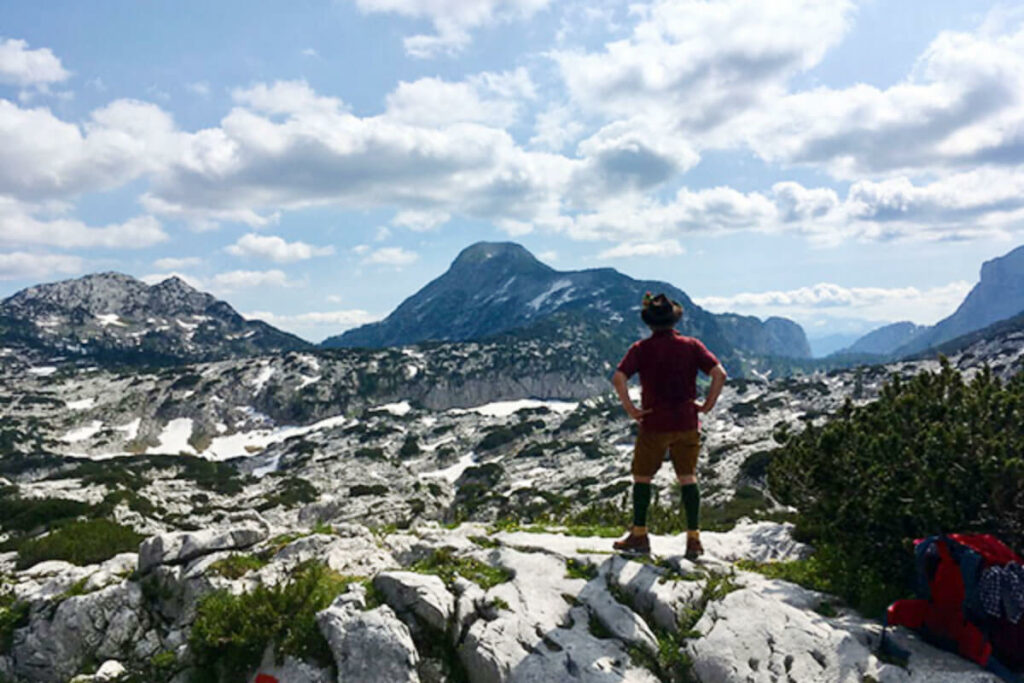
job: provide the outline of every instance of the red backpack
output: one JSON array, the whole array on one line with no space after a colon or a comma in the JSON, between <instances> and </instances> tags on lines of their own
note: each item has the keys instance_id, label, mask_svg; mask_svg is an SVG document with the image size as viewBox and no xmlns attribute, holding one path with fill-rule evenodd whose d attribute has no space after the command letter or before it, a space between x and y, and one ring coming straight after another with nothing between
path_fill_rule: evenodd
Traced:
<instances>
[{"instance_id":1,"label":"red backpack","mask_svg":"<svg viewBox=\"0 0 1024 683\"><path fill-rule=\"evenodd\" d=\"M903 625L918 631L930 642L972 660L1008 681L1020 683L1021 679L1011 672L1024 668L1024 617L1014 624L1004 614L996 618L983 609L979 587L983 571L990 567L1003 567L1011 563L1024 564L1023 560L1008 547L993 536L984 534L945 534L917 540L915 546L917 581L916 593L923 599L897 601L888 608L886 625Z\"/></svg>"}]
</instances>

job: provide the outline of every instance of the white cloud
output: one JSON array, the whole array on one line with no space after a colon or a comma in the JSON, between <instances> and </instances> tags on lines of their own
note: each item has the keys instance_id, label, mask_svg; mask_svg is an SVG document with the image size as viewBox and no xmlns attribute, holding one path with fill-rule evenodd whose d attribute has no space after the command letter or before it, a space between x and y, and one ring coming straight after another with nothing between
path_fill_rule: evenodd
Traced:
<instances>
[{"instance_id":1,"label":"white cloud","mask_svg":"<svg viewBox=\"0 0 1024 683\"><path fill-rule=\"evenodd\" d=\"M292 315L281 315L270 312L258 311L244 314L245 318L262 320L276 326L288 324L294 325L329 324L350 327L377 321L381 319L380 315L370 313L361 309L351 309L319 312L310 312Z\"/></svg>"},{"instance_id":2,"label":"white cloud","mask_svg":"<svg viewBox=\"0 0 1024 683\"><path fill-rule=\"evenodd\" d=\"M226 251L237 256L266 258L278 263L290 263L315 257L332 255L334 251L333 246L318 247L299 241L290 243L277 236L266 236L250 233L239 238L235 244L226 247Z\"/></svg>"},{"instance_id":3,"label":"white cloud","mask_svg":"<svg viewBox=\"0 0 1024 683\"><path fill-rule=\"evenodd\" d=\"M319 57L318 52L313 48L309 47L301 50L301 55L307 57Z\"/></svg>"},{"instance_id":4,"label":"white cloud","mask_svg":"<svg viewBox=\"0 0 1024 683\"><path fill-rule=\"evenodd\" d=\"M237 100L267 113L239 107L222 120L220 127L203 130L186 138L177 157L157 174L142 204L150 211L175 217L206 217L213 220L239 220L255 225L268 221L268 212L328 204L358 209L390 206L400 210L437 214L458 212L473 218L526 220L558 215L573 167L579 163L556 155L525 152L505 131L471 123L457 123L438 130L402 123L385 116L360 118L347 112L340 101L317 96L304 84L278 84L234 93Z\"/></svg>"},{"instance_id":5,"label":"white cloud","mask_svg":"<svg viewBox=\"0 0 1024 683\"><path fill-rule=\"evenodd\" d=\"M209 83L205 81L199 81L186 84L186 89L195 94L202 97L206 97L210 95L211 89Z\"/></svg>"},{"instance_id":6,"label":"white cloud","mask_svg":"<svg viewBox=\"0 0 1024 683\"><path fill-rule=\"evenodd\" d=\"M45 278L55 274L76 274L84 270L84 262L80 257L67 255L40 253L16 252L0 253L0 280L33 279Z\"/></svg>"},{"instance_id":7,"label":"white cloud","mask_svg":"<svg viewBox=\"0 0 1024 683\"><path fill-rule=\"evenodd\" d=\"M291 332L307 339L320 339L337 334L351 328L378 321L385 316L371 313L361 309L313 312L289 315L284 315L266 311L256 311L244 313L244 317L253 320L261 320L281 329Z\"/></svg>"},{"instance_id":8,"label":"white cloud","mask_svg":"<svg viewBox=\"0 0 1024 683\"><path fill-rule=\"evenodd\" d=\"M116 249L149 247L169 239L158 220L151 216L138 216L122 223L99 227L90 227L77 220L61 217L42 219L34 215L40 211L40 207L20 203L0 195L0 245L16 246L39 245L66 248L85 248L102 247Z\"/></svg>"},{"instance_id":9,"label":"white cloud","mask_svg":"<svg viewBox=\"0 0 1024 683\"><path fill-rule=\"evenodd\" d=\"M562 151L569 143L579 139L586 129L585 125L579 120L579 115L566 105L554 105L536 114L534 126L535 133L528 143L534 147L554 152Z\"/></svg>"},{"instance_id":10,"label":"white cloud","mask_svg":"<svg viewBox=\"0 0 1024 683\"><path fill-rule=\"evenodd\" d=\"M836 44L846 31L855 5L847 0L661 0L633 8L639 19L630 37L606 44L601 52L563 50L552 53L573 101L581 110L616 117L629 117L642 112L672 121L677 129L700 133L707 144L714 142L709 133L734 117L782 94L785 84L794 75L817 64L830 46Z\"/></svg>"},{"instance_id":11,"label":"white cloud","mask_svg":"<svg viewBox=\"0 0 1024 683\"><path fill-rule=\"evenodd\" d=\"M396 121L427 127L441 127L460 122L473 122L505 128L519 120L524 102L536 98L535 87L526 69L521 67L513 71L497 73L485 72L471 76L464 81L452 82L436 78L423 78L413 82L402 81L386 98L386 116Z\"/></svg>"},{"instance_id":12,"label":"white cloud","mask_svg":"<svg viewBox=\"0 0 1024 683\"><path fill-rule=\"evenodd\" d=\"M782 315L798 318L814 316L827 309L832 315L868 318L875 320L909 320L922 324L931 324L952 313L970 290L971 284L963 280L924 290L914 287L883 288L877 287L846 287L832 283L819 283L812 286L782 291L749 292L726 296L696 297L695 303L714 312L735 312L759 315Z\"/></svg>"},{"instance_id":13,"label":"white cloud","mask_svg":"<svg viewBox=\"0 0 1024 683\"><path fill-rule=\"evenodd\" d=\"M775 99L737 123L737 130L746 131L749 144L764 159L775 162L821 165L836 177L854 179L870 174L929 172L944 169L973 168L980 164L1019 164L1024 162L1024 27L1015 32L996 36L986 33L942 32L927 48L906 80L884 89L862 84L843 89L818 88Z\"/></svg>"},{"instance_id":14,"label":"white cloud","mask_svg":"<svg viewBox=\"0 0 1024 683\"><path fill-rule=\"evenodd\" d=\"M147 172L159 169L179 148L179 139L170 116L154 105L130 100L117 100L93 112L83 127L57 119L47 108L24 109L7 100L0 99L0 195L9 195L25 201L73 197L86 192L115 188Z\"/></svg>"},{"instance_id":15,"label":"white cloud","mask_svg":"<svg viewBox=\"0 0 1024 683\"><path fill-rule=\"evenodd\" d=\"M422 34L406 37L403 42L407 53L416 58L429 58L444 54L454 54L459 52L471 42L470 30L495 23L528 18L548 5L551 0L354 0L357 7L364 12L393 13L408 17L429 19L433 23L436 33L432 35Z\"/></svg>"},{"instance_id":16,"label":"white cloud","mask_svg":"<svg viewBox=\"0 0 1024 683\"><path fill-rule=\"evenodd\" d=\"M596 199L629 190L648 190L697 164L699 156L692 147L680 138L666 131L662 124L645 118L636 117L606 125L578 145L578 152L586 163L577 170L578 177L573 184L579 196L590 199L583 204L590 204Z\"/></svg>"},{"instance_id":17,"label":"white cloud","mask_svg":"<svg viewBox=\"0 0 1024 683\"><path fill-rule=\"evenodd\" d=\"M66 80L71 74L63 68L59 58L55 56L49 48L29 49L27 41L15 39L0 40L0 84L12 85L21 87L34 86L44 88L48 85Z\"/></svg>"},{"instance_id":18,"label":"white cloud","mask_svg":"<svg viewBox=\"0 0 1024 683\"><path fill-rule=\"evenodd\" d=\"M419 256L417 253L398 247L384 247L371 251L363 258L362 263L367 264L402 266L411 264L418 260Z\"/></svg>"},{"instance_id":19,"label":"white cloud","mask_svg":"<svg viewBox=\"0 0 1024 683\"><path fill-rule=\"evenodd\" d=\"M553 250L548 250L537 254L537 258L542 261L547 262L556 262L558 259L558 255L557 251Z\"/></svg>"},{"instance_id":20,"label":"white cloud","mask_svg":"<svg viewBox=\"0 0 1024 683\"><path fill-rule=\"evenodd\" d=\"M438 227L444 224L450 220L451 216L447 211L436 210L408 210L399 212L392 220L391 224L395 226L402 227L418 232L428 231Z\"/></svg>"},{"instance_id":21,"label":"white cloud","mask_svg":"<svg viewBox=\"0 0 1024 683\"><path fill-rule=\"evenodd\" d=\"M167 257L154 261L153 266L161 270L177 270L191 268L201 265L203 259L196 257L185 257L181 258Z\"/></svg>"},{"instance_id":22,"label":"white cloud","mask_svg":"<svg viewBox=\"0 0 1024 683\"><path fill-rule=\"evenodd\" d=\"M253 110L273 114L286 114L307 113L330 114L339 112L345 108L344 103L339 99L317 95L313 89L304 81L278 81L271 84L260 83L247 88L235 88L231 94L235 102L249 107Z\"/></svg>"},{"instance_id":23,"label":"white cloud","mask_svg":"<svg viewBox=\"0 0 1024 683\"><path fill-rule=\"evenodd\" d=\"M675 240L664 240L666 241L639 243L623 243L599 253L598 258L603 260L634 257L640 256L645 257L663 257L678 256L685 253L685 249Z\"/></svg>"},{"instance_id":24,"label":"white cloud","mask_svg":"<svg viewBox=\"0 0 1024 683\"><path fill-rule=\"evenodd\" d=\"M221 291L230 291L268 286L275 287L292 287L298 284L289 280L283 271L274 269L273 270L261 271L237 270L218 274L213 277L210 284L212 288Z\"/></svg>"}]
</instances>

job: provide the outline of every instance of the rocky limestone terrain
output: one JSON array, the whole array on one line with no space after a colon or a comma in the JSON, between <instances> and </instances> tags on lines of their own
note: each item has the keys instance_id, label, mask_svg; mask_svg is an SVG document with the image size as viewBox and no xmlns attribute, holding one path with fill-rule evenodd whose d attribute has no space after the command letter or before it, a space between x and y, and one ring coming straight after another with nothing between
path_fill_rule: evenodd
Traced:
<instances>
[{"instance_id":1,"label":"rocky limestone terrain","mask_svg":"<svg viewBox=\"0 0 1024 683\"><path fill-rule=\"evenodd\" d=\"M587 515L627 507L632 426L602 385L542 384L543 353L508 361L527 364L519 379L483 391L499 350L474 344L373 351L298 353L140 373L123 373L71 364L34 365L14 351L5 352L0 396L0 681L189 680L209 674L211 644L231 622L212 618L239 600L282 600L309 581L324 582L298 645L282 635L274 650L247 651L224 680L254 680L257 671L288 681L416 680L525 681L575 680L826 681L988 681L989 675L900 631L894 637L913 654L903 665L877 658L879 626L823 595L735 567L734 561L794 558L810 551L792 539L781 509L764 490L764 473L777 432L822 419L849 400L869 402L892 372L908 376L937 364L929 360L773 380L731 381L712 415L706 419L700 473L705 493L705 527L708 556L696 564L683 560L681 537L656 535L652 562L631 561L608 554L611 539ZM1004 377L1024 368L1024 332L1012 332L959 350L950 362L968 374L987 364ZM51 547L98 527L113 540L100 559L52 560ZM677 506L668 473L661 474L655 515Z\"/></svg>"},{"instance_id":2,"label":"rocky limestone terrain","mask_svg":"<svg viewBox=\"0 0 1024 683\"><path fill-rule=\"evenodd\" d=\"M926 645L905 631L889 634L911 657L901 666L874 655L882 629L821 594L732 567L732 561L786 559L807 551L788 537L788 527L768 522L740 525L728 533L705 533L709 556L695 563L683 559L681 538L654 537L658 559L642 562L607 553L609 539L493 529L472 523L449 529L426 523L403 532L375 534L363 526L344 524L287 532L255 514L236 514L215 529L157 535L144 540L137 553L118 555L99 565L79 567L63 562L44 562L17 576L8 588L28 606L0 661L0 676L21 681L192 680L195 642L188 636L213 594L248 594L260 586L280 586L309 561L322 562L333 575L347 578L345 588L315 615L315 629L329 646L329 660L316 662L275 656L272 646L254 655L244 670L230 670L228 680L254 680L260 674L295 683L339 681L672 681L679 670L701 681L995 681L966 661ZM248 558L245 571L228 572L236 558Z\"/></svg>"}]
</instances>

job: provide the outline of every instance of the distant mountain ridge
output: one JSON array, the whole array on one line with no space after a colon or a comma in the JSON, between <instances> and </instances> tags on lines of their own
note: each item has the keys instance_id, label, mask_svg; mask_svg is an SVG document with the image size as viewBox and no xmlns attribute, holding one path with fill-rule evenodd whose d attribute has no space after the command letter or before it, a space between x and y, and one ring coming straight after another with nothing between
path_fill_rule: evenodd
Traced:
<instances>
[{"instance_id":1,"label":"distant mountain ridge","mask_svg":"<svg viewBox=\"0 0 1024 683\"><path fill-rule=\"evenodd\" d=\"M379 347L404 345L428 341L466 341L510 333L522 337L522 329L547 327L541 323L558 313L560 321L577 316L617 338L619 344L645 336L648 331L639 318L640 299L645 291L664 292L681 303L685 310L679 331L700 338L724 359L736 359L736 352L785 356L807 357L811 354L803 330L794 322L778 318L764 324L756 318L715 315L696 305L685 292L666 282L635 280L609 267L576 271L558 271L540 262L519 244L479 242L463 249L447 271L401 303L387 318L324 340L323 347Z\"/></svg>"},{"instance_id":2,"label":"distant mountain ridge","mask_svg":"<svg viewBox=\"0 0 1024 683\"><path fill-rule=\"evenodd\" d=\"M980 273L980 279L954 313L895 350L896 357L910 355L986 327L998 321L1013 317L1024 310L1024 244L1003 255L983 263Z\"/></svg>"},{"instance_id":3,"label":"distant mountain ridge","mask_svg":"<svg viewBox=\"0 0 1024 683\"><path fill-rule=\"evenodd\" d=\"M919 325L908 321L903 321L883 326L870 332L860 338L850 346L842 350L842 353L858 354L862 353L882 355L886 355L907 344L916 337L928 330L928 326Z\"/></svg>"},{"instance_id":4,"label":"distant mountain ridge","mask_svg":"<svg viewBox=\"0 0 1024 683\"><path fill-rule=\"evenodd\" d=\"M0 342L74 356L86 356L127 363L150 362L158 364L217 360L273 352L310 348L312 344L260 321L247 321L227 303L195 289L174 276L152 286L122 273L106 272L69 280L29 287L0 302Z\"/></svg>"}]
</instances>

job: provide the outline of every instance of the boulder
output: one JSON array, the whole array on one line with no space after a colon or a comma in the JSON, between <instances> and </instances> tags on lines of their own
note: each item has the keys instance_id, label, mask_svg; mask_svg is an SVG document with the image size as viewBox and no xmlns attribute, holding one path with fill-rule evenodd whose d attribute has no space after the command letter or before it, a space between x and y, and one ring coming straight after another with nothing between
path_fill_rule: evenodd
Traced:
<instances>
[{"instance_id":1,"label":"boulder","mask_svg":"<svg viewBox=\"0 0 1024 683\"><path fill-rule=\"evenodd\" d=\"M146 659L155 653L153 640L145 637L151 626L140 587L137 583L124 582L92 593L66 598L54 609L33 609L28 626L16 632L11 650L16 680L37 681L66 681L76 674L87 661L122 658L128 653L140 659Z\"/></svg>"},{"instance_id":2,"label":"boulder","mask_svg":"<svg viewBox=\"0 0 1024 683\"><path fill-rule=\"evenodd\" d=\"M317 622L321 632L329 644L335 659L339 683L358 681L362 683L420 683L417 668L419 658L409 629L387 605L363 612L352 599L335 601L331 606L317 614Z\"/></svg>"},{"instance_id":3,"label":"boulder","mask_svg":"<svg viewBox=\"0 0 1024 683\"><path fill-rule=\"evenodd\" d=\"M436 576L403 571L393 571L379 573L373 580L374 587L383 593L388 604L398 611L410 611L432 628L440 632L446 632L450 620L455 611L455 598L447 589L441 579Z\"/></svg>"},{"instance_id":4,"label":"boulder","mask_svg":"<svg viewBox=\"0 0 1024 683\"><path fill-rule=\"evenodd\" d=\"M695 628L703 637L689 641L687 647L697 678L704 683L767 683L780 680L829 683L860 683L869 679L884 683L995 683L999 680L970 662L932 647L904 633L893 633L900 647L908 649L911 655L906 669L882 661L873 654L882 628L880 624L850 614L829 619L814 611L825 596L785 582L746 577L750 585L709 604Z\"/></svg>"},{"instance_id":5,"label":"boulder","mask_svg":"<svg viewBox=\"0 0 1024 683\"><path fill-rule=\"evenodd\" d=\"M139 549L139 572L145 574L158 565L180 565L204 555L219 551L247 548L267 538L269 534L267 526L254 523L246 523L241 525L220 529L210 529L193 532L177 532L157 535L143 541Z\"/></svg>"}]
</instances>

